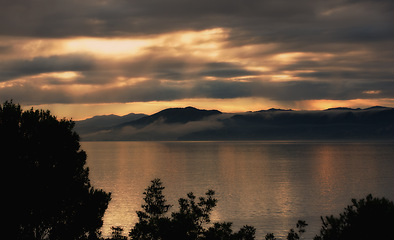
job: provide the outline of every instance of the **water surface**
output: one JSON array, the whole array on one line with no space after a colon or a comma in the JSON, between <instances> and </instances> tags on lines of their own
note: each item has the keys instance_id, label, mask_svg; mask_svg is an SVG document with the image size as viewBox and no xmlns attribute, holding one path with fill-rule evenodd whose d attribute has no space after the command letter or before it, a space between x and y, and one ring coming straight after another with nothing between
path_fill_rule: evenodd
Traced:
<instances>
[{"instance_id":1,"label":"water surface","mask_svg":"<svg viewBox=\"0 0 394 240\"><path fill-rule=\"evenodd\" d=\"M350 199L364 197L369 193L394 199L394 143L312 142L257 142L82 142L82 147L88 154L88 165L90 169L90 176L93 186L112 192L112 199L104 218L103 234L109 235L111 226L122 226L127 233L138 219L135 212L141 209L144 190L153 178L161 178L166 188L164 192L169 203L174 205L173 210L177 208L177 200L192 191L199 197L209 189L214 189L219 202L212 216L212 221L233 221L234 231L246 224L256 226L258 239L262 239L267 232L274 232L278 238L285 236L288 230L293 227L298 219L306 220L309 224L306 236L309 240L317 233L321 225L320 216L340 213L346 205L350 204Z\"/></svg>"}]
</instances>

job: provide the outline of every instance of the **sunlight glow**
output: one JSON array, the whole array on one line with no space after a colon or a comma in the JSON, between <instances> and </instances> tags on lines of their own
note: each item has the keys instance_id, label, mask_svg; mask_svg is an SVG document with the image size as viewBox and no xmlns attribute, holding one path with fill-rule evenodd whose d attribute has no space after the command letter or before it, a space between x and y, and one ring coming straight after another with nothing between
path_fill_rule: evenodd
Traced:
<instances>
[{"instance_id":1,"label":"sunlight glow","mask_svg":"<svg viewBox=\"0 0 394 240\"><path fill-rule=\"evenodd\" d=\"M288 81L292 79L293 77L294 76L283 74L281 75L272 75L271 78L272 81L280 82L283 81Z\"/></svg>"},{"instance_id":2,"label":"sunlight glow","mask_svg":"<svg viewBox=\"0 0 394 240\"><path fill-rule=\"evenodd\" d=\"M180 51L187 49L187 54L204 54L216 56L216 53L212 51L219 48L220 41L227 37L227 32L221 28L215 28L201 31L183 31L170 33L152 37L148 39L141 39L137 38L133 39L119 38L77 38L65 40L63 51L74 53L87 52L96 55L111 55L111 57L139 54L145 49L160 48L160 49L172 52L175 50L174 54L181 55L186 51ZM213 50L211 51L202 51L208 49Z\"/></svg>"},{"instance_id":3,"label":"sunlight glow","mask_svg":"<svg viewBox=\"0 0 394 240\"><path fill-rule=\"evenodd\" d=\"M147 80L149 80L149 78L145 77L140 77L128 78L123 76L119 76L114 83L113 86L117 87L121 87L133 85L138 83L143 82Z\"/></svg>"},{"instance_id":4,"label":"sunlight glow","mask_svg":"<svg viewBox=\"0 0 394 240\"><path fill-rule=\"evenodd\" d=\"M31 77L31 78L36 79L55 78L59 80L66 81L70 81L76 79L74 78L82 77L82 74L79 72L70 71L66 71L64 72L60 72L42 73L38 75L32 76Z\"/></svg>"},{"instance_id":5,"label":"sunlight glow","mask_svg":"<svg viewBox=\"0 0 394 240\"><path fill-rule=\"evenodd\" d=\"M364 91L362 92L366 94L373 95L380 94L382 92L379 90L370 90L366 91Z\"/></svg>"},{"instance_id":6,"label":"sunlight glow","mask_svg":"<svg viewBox=\"0 0 394 240\"><path fill-rule=\"evenodd\" d=\"M302 52L289 52L287 53L283 53L275 55L274 59L280 61L278 62L286 63L290 63L296 60L301 57L306 56L306 54Z\"/></svg>"},{"instance_id":7,"label":"sunlight glow","mask_svg":"<svg viewBox=\"0 0 394 240\"><path fill-rule=\"evenodd\" d=\"M392 106L394 103L394 99L384 98L377 98L375 99L362 99L340 100L306 100L300 101L296 103L297 107L297 109L312 110L322 110L330 108L342 107L355 108L366 108L374 106Z\"/></svg>"},{"instance_id":8,"label":"sunlight glow","mask_svg":"<svg viewBox=\"0 0 394 240\"><path fill-rule=\"evenodd\" d=\"M14 87L23 86L23 85L26 81L22 79L15 79L17 80L2 82L0 82L0 88L10 88Z\"/></svg>"},{"instance_id":9,"label":"sunlight glow","mask_svg":"<svg viewBox=\"0 0 394 240\"><path fill-rule=\"evenodd\" d=\"M205 58L209 58L216 59L217 57L221 58L223 47L225 40L228 36L228 31L222 28L215 28L201 31L183 31L166 34L162 35L157 38L152 40L152 47L159 49L166 52L170 56L195 56Z\"/></svg>"},{"instance_id":10,"label":"sunlight glow","mask_svg":"<svg viewBox=\"0 0 394 240\"><path fill-rule=\"evenodd\" d=\"M150 41L142 39L143 40L133 39L114 39L108 38L110 39L92 38L78 38L76 39L68 40L65 44L65 50L72 52L89 52L94 54L111 55L127 55L134 54L141 50L144 47L148 45Z\"/></svg>"}]
</instances>

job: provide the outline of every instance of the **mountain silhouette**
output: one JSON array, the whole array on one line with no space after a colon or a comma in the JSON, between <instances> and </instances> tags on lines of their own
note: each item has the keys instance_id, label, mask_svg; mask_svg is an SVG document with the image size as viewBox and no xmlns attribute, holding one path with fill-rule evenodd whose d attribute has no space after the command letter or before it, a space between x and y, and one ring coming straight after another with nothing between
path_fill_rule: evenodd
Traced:
<instances>
[{"instance_id":1,"label":"mountain silhouette","mask_svg":"<svg viewBox=\"0 0 394 240\"><path fill-rule=\"evenodd\" d=\"M389 108L381 106L374 106L372 107L367 108L364 110L380 110L389 109Z\"/></svg>"},{"instance_id":2,"label":"mountain silhouette","mask_svg":"<svg viewBox=\"0 0 394 240\"><path fill-rule=\"evenodd\" d=\"M329 108L323 111L352 111L357 110L355 111L360 110L362 109L360 108L355 108L357 109L352 108L342 107L339 107L335 108Z\"/></svg>"},{"instance_id":3,"label":"mountain silhouette","mask_svg":"<svg viewBox=\"0 0 394 240\"><path fill-rule=\"evenodd\" d=\"M87 122L76 123L77 130L81 130L82 140L145 140L247 140L394 140L394 108L376 106L364 109L338 108L316 111L303 111L276 109L270 109L253 112L237 113L225 113L215 110L203 110L192 107L180 108L169 108L148 116L144 116L128 121L124 121L119 124L110 123L104 126L88 126L90 132L83 129ZM94 125L92 118L89 122ZM100 129L95 132L91 129Z\"/></svg>"},{"instance_id":4,"label":"mountain silhouette","mask_svg":"<svg viewBox=\"0 0 394 240\"><path fill-rule=\"evenodd\" d=\"M214 131L194 132L181 137L181 140L252 140L383 140L394 139L394 108L348 109L341 108L336 110L322 111L272 111L237 114L229 118L222 120L223 127Z\"/></svg>"},{"instance_id":5,"label":"mountain silhouette","mask_svg":"<svg viewBox=\"0 0 394 240\"><path fill-rule=\"evenodd\" d=\"M271 112L285 112L294 111L291 109L281 109L271 108L267 110L264 110L256 111L256 113Z\"/></svg>"},{"instance_id":6,"label":"mountain silhouette","mask_svg":"<svg viewBox=\"0 0 394 240\"><path fill-rule=\"evenodd\" d=\"M217 110L203 110L192 107L187 107L185 108L172 108L166 109L152 115L143 117L133 121L126 123L122 124L117 127L132 126L141 128L160 120L164 123L169 124L180 123L184 124L191 121L198 121L210 116L214 115L223 114Z\"/></svg>"},{"instance_id":7,"label":"mountain silhouette","mask_svg":"<svg viewBox=\"0 0 394 240\"><path fill-rule=\"evenodd\" d=\"M147 116L147 115L143 114L139 114L132 113L122 116L118 116L113 114L109 115L105 115L95 116L94 117L79 121L76 122L75 129L78 133L82 135L95 132L100 131L128 122Z\"/></svg>"}]
</instances>

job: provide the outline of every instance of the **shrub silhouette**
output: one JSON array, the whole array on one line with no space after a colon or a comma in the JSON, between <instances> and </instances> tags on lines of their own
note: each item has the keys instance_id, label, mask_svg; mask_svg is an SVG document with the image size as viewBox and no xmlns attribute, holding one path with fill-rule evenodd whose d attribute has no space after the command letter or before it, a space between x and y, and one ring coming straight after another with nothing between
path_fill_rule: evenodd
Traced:
<instances>
[{"instance_id":1,"label":"shrub silhouette","mask_svg":"<svg viewBox=\"0 0 394 240\"><path fill-rule=\"evenodd\" d=\"M347 206L344 212L339 215L339 217L330 216L322 217L322 227L319 235L314 238L316 240L329 240L356 239L360 240L373 239L394 239L394 234L393 230L394 222L394 203L385 198L375 198L369 194L366 198L358 200L352 198L352 204Z\"/></svg>"},{"instance_id":2,"label":"shrub silhouette","mask_svg":"<svg viewBox=\"0 0 394 240\"><path fill-rule=\"evenodd\" d=\"M122 233L124 230L123 228L118 226L116 227L112 226L114 227L111 227L112 231L111 236L111 238L107 238L107 240L127 240L127 237L122 235Z\"/></svg>"},{"instance_id":3,"label":"shrub silhouette","mask_svg":"<svg viewBox=\"0 0 394 240\"><path fill-rule=\"evenodd\" d=\"M289 230L286 240L297 240L301 239L303 233L305 233L305 227L309 225L304 221L302 220L298 220L296 227L298 229L297 233L293 228ZM274 234L275 233L267 233L265 237L265 240L277 240L277 239Z\"/></svg>"},{"instance_id":4,"label":"shrub silhouette","mask_svg":"<svg viewBox=\"0 0 394 240\"><path fill-rule=\"evenodd\" d=\"M110 200L110 194L92 187L89 180L89 169L85 166L87 155L80 147L78 134L73 131L74 122L66 119L59 120L48 111L34 110L23 111L20 106L10 102L0 105L0 132L2 160L5 165L5 169L11 173L7 183L9 199L6 206L12 208L12 224L15 231L15 239L97 239L100 235L100 229L103 223L102 218Z\"/></svg>"},{"instance_id":5,"label":"shrub silhouette","mask_svg":"<svg viewBox=\"0 0 394 240\"><path fill-rule=\"evenodd\" d=\"M180 198L178 202L179 204L179 210L171 213L171 217L167 217L166 215L171 206L167 204L164 196L162 192L164 188L160 179L154 179L144 193L144 200L146 204L142 205L143 211L137 211L139 220L131 230L129 234L131 239L142 240L163 240L172 239L195 240L199 239L204 240L222 239L241 240L253 240L255 237L255 228L250 226L244 226L238 233L233 233L231 227L231 223L217 223L207 229L207 226L210 222L210 215L218 200L214 198L215 193L212 189L206 192L205 197L200 197L196 202L196 196L192 193L188 193L186 198Z\"/></svg>"},{"instance_id":6,"label":"shrub silhouette","mask_svg":"<svg viewBox=\"0 0 394 240\"><path fill-rule=\"evenodd\" d=\"M161 240L174 239L197 240L254 240L256 229L251 226L245 226L235 233L232 231L232 222L217 222L210 226L210 214L218 201L214 197L215 192L212 190L206 191L206 197L200 197L198 203L193 193L187 194L187 198L183 198L179 199L179 210L172 213L169 218L166 214L172 205L167 205L163 192L164 188L160 179L154 179L144 193L144 199L146 204L142 205L143 211L137 211L139 220L131 230L129 234L131 239L146 240L160 239ZM369 195L364 199L356 200L352 199L352 205L348 206L339 218L331 216L324 218L322 216L323 225L320 231L320 235L316 236L313 240L372 239L394 239L394 234L391 229L394 225L394 203L384 198L375 198ZM296 225L296 230L290 229L286 238L288 240L294 240L301 239L306 230L305 229L308 225L305 221L299 220ZM265 237L266 240L275 240L277 239L273 233L268 233Z\"/></svg>"}]
</instances>

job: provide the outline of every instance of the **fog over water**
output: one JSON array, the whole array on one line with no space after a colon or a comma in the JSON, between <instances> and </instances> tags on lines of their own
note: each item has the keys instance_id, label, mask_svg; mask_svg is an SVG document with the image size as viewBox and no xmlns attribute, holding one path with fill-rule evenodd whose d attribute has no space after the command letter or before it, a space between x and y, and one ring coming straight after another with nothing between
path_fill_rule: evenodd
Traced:
<instances>
[{"instance_id":1,"label":"fog over water","mask_svg":"<svg viewBox=\"0 0 394 240\"><path fill-rule=\"evenodd\" d=\"M257 227L257 239L263 239L266 233L273 232L278 237L284 237L289 229L294 227L298 219L306 220L309 225L305 236L309 240L317 233L321 225L320 216L340 213L350 202L351 198L361 198L370 193L376 196L394 199L394 190L392 186L394 179L394 143L348 142L299 142L229 141L227 142L82 142L82 147L88 154L87 162L90 169L90 176L93 186L112 192L112 200L104 218L103 235L110 235L110 226L122 226L127 234L137 220L136 211L140 210L143 202L143 192L153 178L161 178L166 188L164 193L174 210L178 207L177 200L191 191L200 197L209 189L214 189L219 202L212 216L213 221L229 221L234 223L234 231L246 224Z\"/></svg>"}]
</instances>

